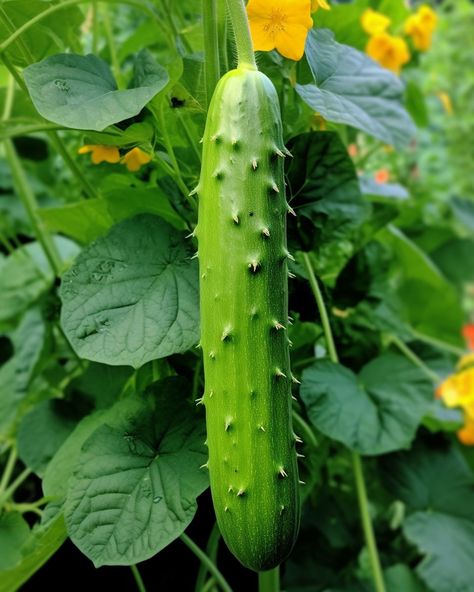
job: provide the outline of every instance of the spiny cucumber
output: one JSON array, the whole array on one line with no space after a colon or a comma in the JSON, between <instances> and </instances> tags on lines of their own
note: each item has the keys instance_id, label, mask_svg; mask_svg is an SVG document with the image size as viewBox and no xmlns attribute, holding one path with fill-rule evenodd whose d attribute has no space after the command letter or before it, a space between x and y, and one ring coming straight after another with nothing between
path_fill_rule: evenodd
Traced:
<instances>
[{"instance_id":1,"label":"spiny cucumber","mask_svg":"<svg viewBox=\"0 0 474 592\"><path fill-rule=\"evenodd\" d=\"M220 530L229 548L245 566L258 571L271 569L285 559L292 549L299 527L298 476L294 436L291 419L291 375L289 358L287 281L289 253L286 244L286 216L291 209L286 202L283 162L287 152L283 142L278 97L270 80L260 71L238 68L227 73L219 82L210 105L203 144L203 161L200 182L196 189L199 199L199 221L195 232L199 246L201 317L201 344L204 358L205 388L203 399L206 408L208 463L213 501Z\"/></svg>"}]
</instances>

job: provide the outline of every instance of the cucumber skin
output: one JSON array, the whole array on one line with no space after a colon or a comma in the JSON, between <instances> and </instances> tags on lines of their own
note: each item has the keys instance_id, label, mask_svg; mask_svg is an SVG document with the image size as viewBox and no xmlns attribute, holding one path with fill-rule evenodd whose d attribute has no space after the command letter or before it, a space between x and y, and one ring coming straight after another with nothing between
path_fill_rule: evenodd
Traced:
<instances>
[{"instance_id":1,"label":"cucumber skin","mask_svg":"<svg viewBox=\"0 0 474 592\"><path fill-rule=\"evenodd\" d=\"M201 343L204 359L205 389L202 401L206 408L208 464L213 502L220 530L229 548L245 566L256 571L268 570L280 564L290 553L298 533L300 513L298 471L291 412L291 376L287 333L288 313L288 253L286 243L286 216L290 209L286 201L283 164L285 152L277 93L271 81L259 71L237 69L229 72L219 82L210 105L204 138L201 179L196 189L199 199L199 221L195 232L199 245L201 316Z\"/></svg>"}]
</instances>

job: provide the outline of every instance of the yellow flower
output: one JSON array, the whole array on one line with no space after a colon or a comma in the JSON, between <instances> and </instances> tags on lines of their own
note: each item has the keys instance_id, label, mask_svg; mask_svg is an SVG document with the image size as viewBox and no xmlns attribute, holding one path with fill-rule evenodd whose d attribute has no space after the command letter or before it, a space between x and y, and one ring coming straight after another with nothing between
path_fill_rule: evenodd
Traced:
<instances>
[{"instance_id":1,"label":"yellow flower","mask_svg":"<svg viewBox=\"0 0 474 592\"><path fill-rule=\"evenodd\" d=\"M79 155L80 154L92 153L91 160L93 164L98 164L102 162L114 163L118 163L120 159L120 156L118 148L114 146L98 145L83 145L78 151Z\"/></svg>"},{"instance_id":2,"label":"yellow flower","mask_svg":"<svg viewBox=\"0 0 474 592\"><path fill-rule=\"evenodd\" d=\"M437 395L440 396L448 407L468 407L474 404L474 367L471 366L464 370L450 376L438 387Z\"/></svg>"},{"instance_id":3,"label":"yellow flower","mask_svg":"<svg viewBox=\"0 0 474 592\"><path fill-rule=\"evenodd\" d=\"M458 371L460 371L468 368L469 367L474 366L474 353L470 353L465 355L458 361L457 367Z\"/></svg>"},{"instance_id":4,"label":"yellow flower","mask_svg":"<svg viewBox=\"0 0 474 592\"><path fill-rule=\"evenodd\" d=\"M362 14L360 19L362 27L367 34L372 35L376 35L385 32L391 23L391 19L381 13L377 12L370 8L367 8Z\"/></svg>"},{"instance_id":5,"label":"yellow flower","mask_svg":"<svg viewBox=\"0 0 474 592\"><path fill-rule=\"evenodd\" d=\"M415 48L421 51L426 51L431 47L433 30L435 30L437 23L437 15L428 5L422 5L415 14L412 15L405 21L404 28L405 33L411 37Z\"/></svg>"},{"instance_id":6,"label":"yellow flower","mask_svg":"<svg viewBox=\"0 0 474 592\"><path fill-rule=\"evenodd\" d=\"M311 9L312 12L316 12L319 8L321 8L325 10L330 10L330 6L326 0L312 0Z\"/></svg>"},{"instance_id":7,"label":"yellow flower","mask_svg":"<svg viewBox=\"0 0 474 592\"><path fill-rule=\"evenodd\" d=\"M397 74L399 74L401 67L409 61L411 57L406 42L402 37L396 36L392 36L387 33L379 33L371 37L366 47L366 53L373 59L379 63L384 67L392 71Z\"/></svg>"},{"instance_id":8,"label":"yellow flower","mask_svg":"<svg viewBox=\"0 0 474 592\"><path fill-rule=\"evenodd\" d=\"M465 424L463 428L456 433L460 441L465 445L470 446L474 446L474 419L467 414L465 417Z\"/></svg>"},{"instance_id":9,"label":"yellow flower","mask_svg":"<svg viewBox=\"0 0 474 592\"><path fill-rule=\"evenodd\" d=\"M122 163L126 165L127 169L132 172L136 172L144 165L151 161L151 156L147 154L137 147L135 147L124 155Z\"/></svg>"},{"instance_id":10,"label":"yellow flower","mask_svg":"<svg viewBox=\"0 0 474 592\"><path fill-rule=\"evenodd\" d=\"M295 60L300 60L304 53L305 44L307 35L313 24L310 14L311 10L311 0L250 0L247 6L247 11L255 51L269 51L276 49L285 57Z\"/></svg>"}]
</instances>

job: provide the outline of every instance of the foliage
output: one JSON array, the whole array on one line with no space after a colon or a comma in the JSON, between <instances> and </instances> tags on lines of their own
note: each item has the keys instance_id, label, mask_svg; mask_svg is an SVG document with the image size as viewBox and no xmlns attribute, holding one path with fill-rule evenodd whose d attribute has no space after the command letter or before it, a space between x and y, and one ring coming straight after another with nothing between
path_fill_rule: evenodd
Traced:
<instances>
[{"instance_id":1,"label":"foliage","mask_svg":"<svg viewBox=\"0 0 474 592\"><path fill-rule=\"evenodd\" d=\"M95 566L154 565L154 556L181 538L203 561L197 589L218 590L217 544L211 536L206 560L183 533L194 519L205 515L207 485L204 414L198 405L204 390L199 320L199 281L194 232L197 223L196 188L200 174L202 138L212 86L209 47L204 50L202 2L68 2L7 0L0 5L0 348L0 592L12 592L41 575L40 569L69 538ZM392 592L468 592L472 587L474 464L471 448L458 442L465 419L458 405L445 405L434 393L441 384L456 384L458 400L472 400L455 366L466 351L462 325L474 321L474 183L471 160L473 78L469 75L474 7L468 0L439 2L432 48L415 43L413 16L424 14L401 0L354 0L314 11L302 61L294 62L288 37L273 44L278 52L258 52L258 67L274 82L280 100L286 146L293 156L285 159L288 224L291 275L289 295L294 430L302 439L303 518L299 540L284 568L283 588L289 592L383 591ZM370 38L387 30L405 35L411 55L399 76L367 56ZM215 31L220 41L217 77L236 65L230 25L219 1ZM231 557L219 564L237 589L246 571ZM305 33L299 32L302 49L311 3L298 2ZM385 586L373 582L377 556ZM367 544L372 526L379 552ZM268 9L269 2L253 0L259 11ZM210 529L197 533L201 547ZM319 0L312 8L328 7Z\"/></svg>"}]
</instances>

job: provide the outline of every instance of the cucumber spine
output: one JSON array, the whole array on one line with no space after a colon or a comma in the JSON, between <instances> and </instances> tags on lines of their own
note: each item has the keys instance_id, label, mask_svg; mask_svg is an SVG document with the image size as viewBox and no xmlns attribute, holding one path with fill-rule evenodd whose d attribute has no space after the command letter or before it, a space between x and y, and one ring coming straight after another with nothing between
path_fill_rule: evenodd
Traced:
<instances>
[{"instance_id":1,"label":"cucumber spine","mask_svg":"<svg viewBox=\"0 0 474 592\"><path fill-rule=\"evenodd\" d=\"M206 408L207 436L211 490L219 527L229 548L244 565L257 571L271 569L283 561L291 551L299 528L298 470L291 418L291 376L287 330L288 318L288 260L291 256L286 246L286 216L291 209L286 202L283 161L287 151L283 142L278 97L271 81L258 70L239 68L226 74L216 88L209 110L203 144L203 160L201 178L196 190L199 200L199 221L195 232L199 245L201 316L201 344L204 358L205 390L202 401Z\"/></svg>"}]
</instances>

